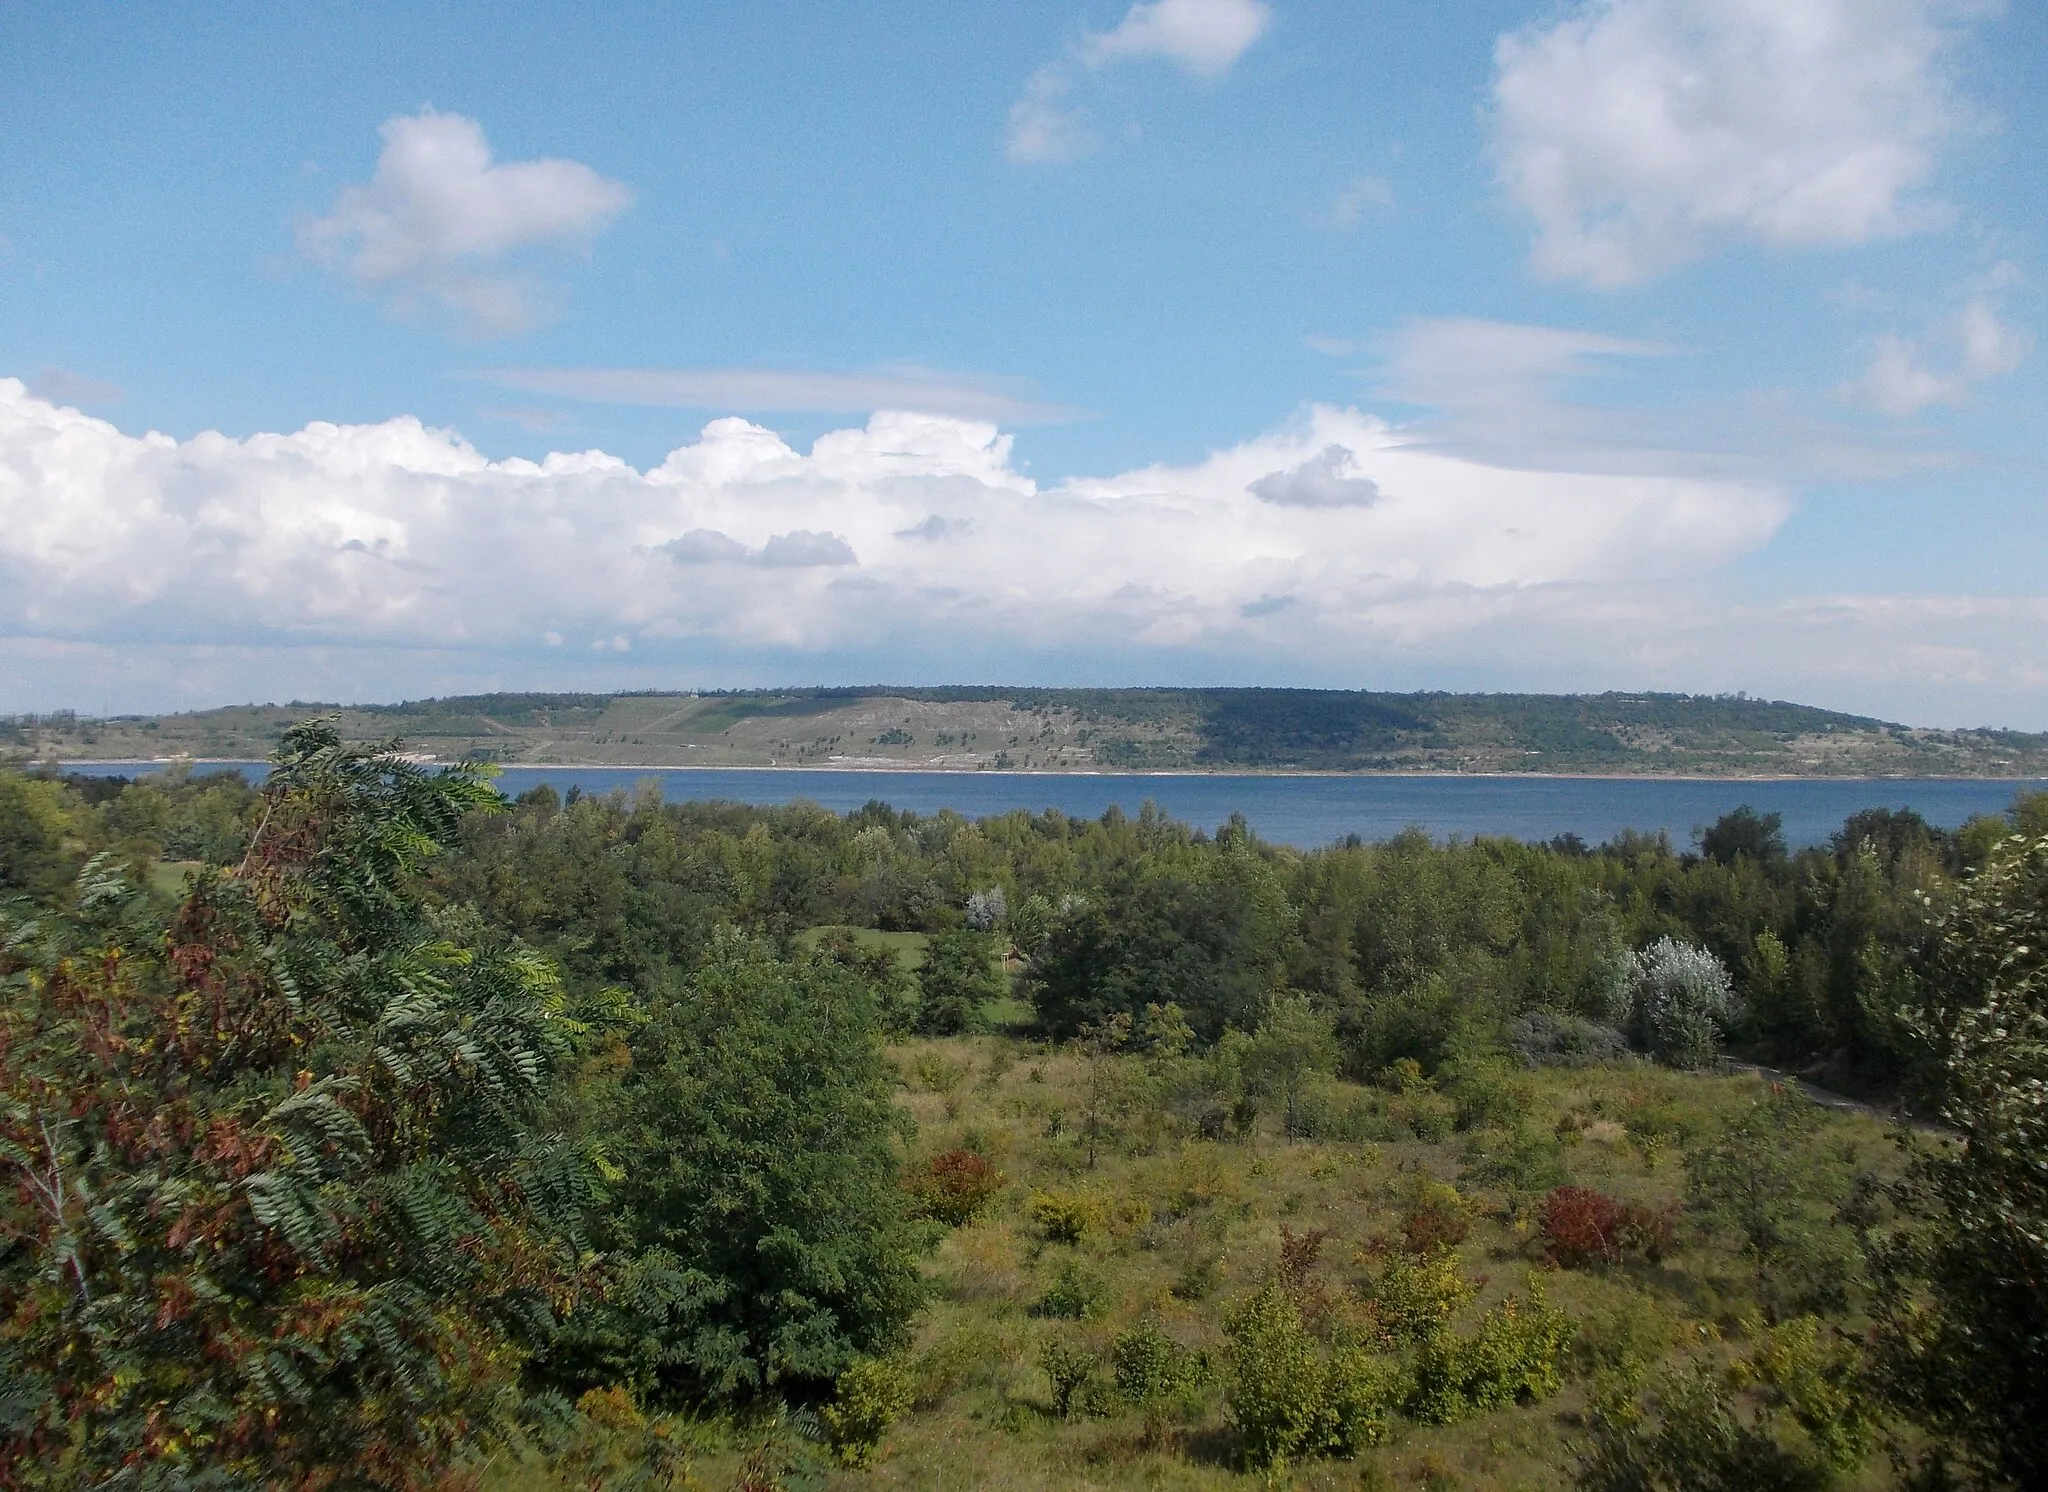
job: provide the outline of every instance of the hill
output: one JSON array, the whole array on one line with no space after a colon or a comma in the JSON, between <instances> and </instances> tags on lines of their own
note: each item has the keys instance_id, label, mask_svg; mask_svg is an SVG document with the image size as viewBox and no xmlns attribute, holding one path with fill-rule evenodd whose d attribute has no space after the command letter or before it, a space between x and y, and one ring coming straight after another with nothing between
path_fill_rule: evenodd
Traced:
<instances>
[{"instance_id":1,"label":"hill","mask_svg":"<svg viewBox=\"0 0 2048 1492\"><path fill-rule=\"evenodd\" d=\"M704 693L492 694L359 707L299 701L157 716L92 719L71 714L0 717L0 758L47 760L262 757L287 723L314 713L337 711L349 737L400 737L415 751L438 760L483 759L519 765L776 766L949 769L1558 773L1563 774L2048 777L2048 735L1994 730L1924 730L1798 704L1737 696L1661 694L1544 695L1356 692L1283 689L1089 689L865 687Z\"/></svg>"}]
</instances>

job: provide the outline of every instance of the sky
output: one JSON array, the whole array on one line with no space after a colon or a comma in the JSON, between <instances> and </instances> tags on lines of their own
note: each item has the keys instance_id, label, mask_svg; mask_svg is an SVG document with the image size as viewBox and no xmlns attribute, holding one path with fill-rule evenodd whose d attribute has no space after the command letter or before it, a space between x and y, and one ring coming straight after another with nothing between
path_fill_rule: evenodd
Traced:
<instances>
[{"instance_id":1,"label":"sky","mask_svg":"<svg viewBox=\"0 0 2048 1492\"><path fill-rule=\"evenodd\" d=\"M1218 684L1390 689L1749 692L1924 724L2048 728L2048 380L2039 343L2048 248L2048 6L1978 0L1020 0L1007 4L58 5L0 6L0 710L155 711L254 700L390 700L493 689L717 688L827 683Z\"/></svg>"}]
</instances>

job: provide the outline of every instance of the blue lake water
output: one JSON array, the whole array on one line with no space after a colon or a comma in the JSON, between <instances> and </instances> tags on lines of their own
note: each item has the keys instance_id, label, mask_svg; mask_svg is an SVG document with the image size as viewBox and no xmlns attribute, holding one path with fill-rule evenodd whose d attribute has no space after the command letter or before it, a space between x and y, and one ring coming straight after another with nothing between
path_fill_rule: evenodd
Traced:
<instances>
[{"instance_id":1,"label":"blue lake water","mask_svg":"<svg viewBox=\"0 0 2048 1492\"><path fill-rule=\"evenodd\" d=\"M1913 779L1680 780L1453 776L1288 776L1209 774L1053 774L962 772L511 767L496 779L501 790L515 795L541 783L594 795L656 782L669 801L718 800L774 805L804 798L841 813L876 799L927 815L949 807L969 817L1057 808L1071 816L1097 817L1113 803L1134 816L1148 799L1173 818L1212 830L1238 810L1267 841L1313 848L1354 833L1370 841L1387 838L1412 824L1436 838L1494 836L1543 841L1569 831L1594 844L1629 829L1667 832L1678 847L1689 845L1696 830L1739 805L1782 814L1787 842L1796 847L1825 841L1850 814L1870 807L1911 808L1943 828L2007 809L2018 792L2048 788L2048 781ZM161 763L110 762L72 768L102 774L134 775L161 769ZM262 763L200 764L200 772L232 765L260 781Z\"/></svg>"}]
</instances>

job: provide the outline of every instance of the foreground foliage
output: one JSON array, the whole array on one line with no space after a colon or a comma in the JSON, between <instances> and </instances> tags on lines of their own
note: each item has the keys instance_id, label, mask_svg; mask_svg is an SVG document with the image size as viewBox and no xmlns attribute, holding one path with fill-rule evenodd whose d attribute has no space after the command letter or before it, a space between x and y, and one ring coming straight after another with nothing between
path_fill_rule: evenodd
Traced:
<instances>
[{"instance_id":1,"label":"foreground foliage","mask_svg":"<svg viewBox=\"0 0 2048 1492\"><path fill-rule=\"evenodd\" d=\"M459 817L497 802L475 774L428 775L343 744L317 723L290 735L262 799L260 824L237 867L200 875L165 929L137 890L101 861L86 867L69 916L19 916L4 929L5 1008L0 1024L0 1238L0 1483L25 1487L237 1485L427 1487L470 1450L508 1432L520 1405L518 1345L568 1285L542 1203L560 1166L531 1123L556 1045L558 990L544 962L465 946L433 923L415 889L424 862L452 841Z\"/></svg>"}]
</instances>

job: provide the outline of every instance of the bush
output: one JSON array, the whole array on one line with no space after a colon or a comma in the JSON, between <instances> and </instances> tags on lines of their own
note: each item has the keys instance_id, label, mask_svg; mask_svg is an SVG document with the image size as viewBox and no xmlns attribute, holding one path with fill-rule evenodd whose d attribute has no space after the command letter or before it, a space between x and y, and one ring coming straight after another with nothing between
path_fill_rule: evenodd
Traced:
<instances>
[{"instance_id":1,"label":"bush","mask_svg":"<svg viewBox=\"0 0 2048 1492\"><path fill-rule=\"evenodd\" d=\"M1109 1210L1103 1198L1091 1192L1077 1190L1046 1189L1032 1192L1026 1203L1027 1215L1045 1241L1077 1245L1091 1235L1105 1230L1109 1223Z\"/></svg>"},{"instance_id":2,"label":"bush","mask_svg":"<svg viewBox=\"0 0 2048 1492\"><path fill-rule=\"evenodd\" d=\"M1539 1224L1547 1259L1563 1268L1582 1268L1593 1263L1614 1264L1633 1253L1654 1263L1660 1261L1671 1245L1675 1222L1671 1210L1626 1203L1589 1188L1566 1185L1553 1189L1544 1201Z\"/></svg>"},{"instance_id":3,"label":"bush","mask_svg":"<svg viewBox=\"0 0 2048 1492\"><path fill-rule=\"evenodd\" d=\"M1238 1305L1225 1322L1231 1339L1233 1372L1229 1388L1229 1412L1249 1468L1279 1470L1295 1460L1326 1454L1351 1455L1382 1440L1387 1418L1403 1398L1407 1383L1397 1364L1346 1338L1326 1347L1309 1328L1297 1294L1275 1279Z\"/></svg>"},{"instance_id":4,"label":"bush","mask_svg":"<svg viewBox=\"0 0 2048 1492\"><path fill-rule=\"evenodd\" d=\"M1055 1341L1048 1344L1041 1353L1040 1362L1049 1379L1053 1411L1061 1418L1069 1418L1077 1414L1096 1414L1106 1412L1109 1406L1098 1372L1099 1362L1093 1354L1072 1344Z\"/></svg>"},{"instance_id":5,"label":"bush","mask_svg":"<svg viewBox=\"0 0 2048 1492\"><path fill-rule=\"evenodd\" d=\"M897 1153L902 1124L868 991L842 967L824 960L783 961L766 944L725 932L686 983L662 989L642 1003L621 1064L580 1090L573 1123L617 1168L607 1207L592 1218L592 1244L605 1253L616 1285L572 1312L547 1347L545 1367L561 1388L625 1380L674 1400L743 1399L771 1386L832 1383L853 1361L890 1351L927 1292L919 1265L923 1229L912 1220Z\"/></svg>"},{"instance_id":6,"label":"bush","mask_svg":"<svg viewBox=\"0 0 2048 1492\"><path fill-rule=\"evenodd\" d=\"M1148 1316L1113 1339L1109 1355L1118 1391L1125 1398L1136 1405L1183 1395L1197 1387L1207 1375L1207 1361L1169 1336L1154 1317Z\"/></svg>"},{"instance_id":7,"label":"bush","mask_svg":"<svg viewBox=\"0 0 2048 1492\"><path fill-rule=\"evenodd\" d=\"M1327 1369L1318 1345L1308 1330L1294 1296L1271 1282L1237 1307L1225 1323L1232 1343L1233 1375L1229 1391L1229 1415L1239 1434L1244 1459L1252 1468L1282 1468L1293 1460L1322 1453L1330 1444L1333 1428L1327 1398Z\"/></svg>"},{"instance_id":8,"label":"bush","mask_svg":"<svg viewBox=\"0 0 2048 1492\"><path fill-rule=\"evenodd\" d=\"M1525 1121L1533 1105L1534 1096L1527 1083L1505 1076L1498 1061L1461 1065L1449 1088L1455 1105L1454 1125L1460 1131L1483 1127L1509 1129Z\"/></svg>"},{"instance_id":9,"label":"bush","mask_svg":"<svg viewBox=\"0 0 2048 1492\"><path fill-rule=\"evenodd\" d=\"M1394 1253L1364 1287L1363 1294L1380 1338L1391 1347L1424 1340L1443 1330L1452 1316L1473 1297L1473 1286L1463 1278L1455 1251L1445 1247L1427 1254Z\"/></svg>"},{"instance_id":10,"label":"bush","mask_svg":"<svg viewBox=\"0 0 2048 1492\"><path fill-rule=\"evenodd\" d=\"M1535 1009L1516 1018L1508 1028L1506 1041L1509 1051L1527 1067L1588 1065L1616 1060L1628 1052L1627 1040L1618 1030L1582 1017Z\"/></svg>"},{"instance_id":11,"label":"bush","mask_svg":"<svg viewBox=\"0 0 2048 1492\"><path fill-rule=\"evenodd\" d=\"M820 1411L829 1443L838 1459L847 1466L858 1468L872 1465L887 1429L912 1406L916 1389L907 1371L885 1360L864 1359L852 1363L837 1377L835 1398Z\"/></svg>"},{"instance_id":12,"label":"bush","mask_svg":"<svg viewBox=\"0 0 2048 1492\"><path fill-rule=\"evenodd\" d=\"M963 1225L978 1216L1008 1180L986 1157L965 1149L957 1149L933 1157L906 1177L905 1185L920 1215L953 1226Z\"/></svg>"},{"instance_id":13,"label":"bush","mask_svg":"<svg viewBox=\"0 0 2048 1492\"><path fill-rule=\"evenodd\" d=\"M1396 1099L1388 1107L1388 1114L1395 1124L1407 1129L1419 1140L1425 1143L1440 1143L1450 1136L1455 1126L1456 1106L1452 1101L1431 1092L1415 1092Z\"/></svg>"},{"instance_id":14,"label":"bush","mask_svg":"<svg viewBox=\"0 0 2048 1492\"><path fill-rule=\"evenodd\" d=\"M1447 1424L1475 1413L1550 1396L1562 1385L1561 1361L1572 1336L1570 1321L1561 1313L1550 1309L1539 1292L1533 1290L1526 1305L1511 1296L1483 1317L1474 1336L1460 1339L1443 1330L1424 1340L1415 1363L1415 1384L1407 1405L1410 1416L1424 1423Z\"/></svg>"},{"instance_id":15,"label":"bush","mask_svg":"<svg viewBox=\"0 0 2048 1492\"><path fill-rule=\"evenodd\" d=\"M1633 956L1631 986L1633 1014L1642 1042L1661 1063L1686 1070L1704 1067L1713 1060L1722 1033L1738 1011L1729 973L1711 951L1665 937Z\"/></svg>"},{"instance_id":16,"label":"bush","mask_svg":"<svg viewBox=\"0 0 2048 1492\"><path fill-rule=\"evenodd\" d=\"M1708 1364L1698 1363L1668 1371L1647 1404L1630 1395L1618 1404L1598 1407L1592 1417L1593 1438L1584 1449L1574 1482L1580 1492L1679 1492L1818 1492L1834 1483L1830 1468L1818 1455L1787 1449L1774 1432L1769 1411L1747 1413Z\"/></svg>"},{"instance_id":17,"label":"bush","mask_svg":"<svg viewBox=\"0 0 2048 1492\"><path fill-rule=\"evenodd\" d=\"M1562 1144L1555 1136L1540 1133L1520 1123L1506 1133L1494 1132L1468 1142L1463 1179L1469 1183L1498 1188L1510 1194L1512 1199L1543 1191L1565 1182L1566 1174L1561 1155Z\"/></svg>"},{"instance_id":18,"label":"bush","mask_svg":"<svg viewBox=\"0 0 2048 1492\"><path fill-rule=\"evenodd\" d=\"M1052 1282L1033 1305L1033 1314L1060 1319L1090 1320L1105 1314L1113 1300L1113 1292L1101 1277L1070 1258L1061 1264Z\"/></svg>"},{"instance_id":19,"label":"bush","mask_svg":"<svg viewBox=\"0 0 2048 1492\"><path fill-rule=\"evenodd\" d=\"M1471 1221L1467 1202L1454 1188L1446 1184L1425 1182L1419 1186L1403 1216L1401 1246L1412 1254L1428 1254L1462 1243L1469 1233Z\"/></svg>"}]
</instances>

